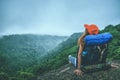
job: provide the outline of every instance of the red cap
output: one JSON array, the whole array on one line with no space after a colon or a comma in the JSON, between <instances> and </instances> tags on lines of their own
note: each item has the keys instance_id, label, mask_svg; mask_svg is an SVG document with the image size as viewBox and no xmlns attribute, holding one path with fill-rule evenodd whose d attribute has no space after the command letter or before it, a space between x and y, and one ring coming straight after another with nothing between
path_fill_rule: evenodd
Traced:
<instances>
[{"instance_id":1,"label":"red cap","mask_svg":"<svg viewBox=\"0 0 120 80\"><path fill-rule=\"evenodd\" d=\"M84 24L84 26L87 30L90 35L94 34L98 34L99 30L97 26L95 24L87 25L89 24Z\"/></svg>"}]
</instances>

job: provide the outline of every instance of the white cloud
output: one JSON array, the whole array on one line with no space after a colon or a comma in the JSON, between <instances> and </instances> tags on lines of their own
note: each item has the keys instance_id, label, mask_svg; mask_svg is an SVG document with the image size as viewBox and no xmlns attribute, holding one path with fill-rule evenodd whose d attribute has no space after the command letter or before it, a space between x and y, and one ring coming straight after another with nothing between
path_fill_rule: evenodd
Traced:
<instances>
[{"instance_id":1,"label":"white cloud","mask_svg":"<svg viewBox=\"0 0 120 80\"><path fill-rule=\"evenodd\" d=\"M119 13L120 15L119 6L119 1L115 0L92 0L91 1L87 0L45 0L7 0L9 1L4 1L0 3L2 7L0 9L2 13L0 13L1 18L0 25L1 23L0 30L1 34L17 34L26 33L45 34L66 35L69 35L73 33L78 32L84 31L84 29L83 25L86 23L90 24L93 23L99 26L100 29L102 29L106 26L110 24L119 24L120 22L120 18Z\"/></svg>"}]
</instances>

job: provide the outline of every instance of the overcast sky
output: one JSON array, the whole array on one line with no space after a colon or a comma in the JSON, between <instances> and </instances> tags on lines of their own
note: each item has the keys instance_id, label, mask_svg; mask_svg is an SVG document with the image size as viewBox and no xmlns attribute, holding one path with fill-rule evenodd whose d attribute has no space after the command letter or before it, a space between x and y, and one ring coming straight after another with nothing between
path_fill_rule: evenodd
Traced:
<instances>
[{"instance_id":1,"label":"overcast sky","mask_svg":"<svg viewBox=\"0 0 120 80\"><path fill-rule=\"evenodd\" d=\"M94 24L98 25L100 29L102 29L106 26L110 24L111 24L115 25L120 24L120 0L0 0L0 33L1 35L16 34L23 34L21 33L28 34L28 33L35 34L42 34L61 35L70 35L77 32L81 32L85 30L84 29L83 25L86 23L90 24Z\"/></svg>"}]
</instances>

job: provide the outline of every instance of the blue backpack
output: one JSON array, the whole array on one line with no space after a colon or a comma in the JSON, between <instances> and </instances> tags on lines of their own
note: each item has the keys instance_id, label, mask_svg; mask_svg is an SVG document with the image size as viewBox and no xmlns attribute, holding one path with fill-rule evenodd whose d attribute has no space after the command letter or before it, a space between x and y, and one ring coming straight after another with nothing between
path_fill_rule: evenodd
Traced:
<instances>
[{"instance_id":1,"label":"blue backpack","mask_svg":"<svg viewBox=\"0 0 120 80\"><path fill-rule=\"evenodd\" d=\"M100 33L102 34L93 35L89 35L84 38L85 43L87 46L92 45L102 45L107 43L111 41L113 37L112 36L110 33Z\"/></svg>"},{"instance_id":2,"label":"blue backpack","mask_svg":"<svg viewBox=\"0 0 120 80\"><path fill-rule=\"evenodd\" d=\"M87 65L92 64L96 64L100 62L105 62L106 60L108 48L108 41L109 43L112 39L112 35L109 33L104 33L100 34L94 35L89 35L84 38L85 44L84 50L82 54L82 64Z\"/></svg>"}]
</instances>

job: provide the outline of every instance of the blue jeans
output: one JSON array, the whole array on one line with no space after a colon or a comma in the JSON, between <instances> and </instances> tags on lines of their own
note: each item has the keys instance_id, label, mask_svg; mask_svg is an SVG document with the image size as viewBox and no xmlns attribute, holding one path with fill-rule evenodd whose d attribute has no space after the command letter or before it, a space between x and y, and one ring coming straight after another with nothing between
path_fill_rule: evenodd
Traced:
<instances>
[{"instance_id":1,"label":"blue jeans","mask_svg":"<svg viewBox=\"0 0 120 80\"><path fill-rule=\"evenodd\" d=\"M76 68L77 64L76 61L76 57L74 57L70 55L69 56L68 58L70 63L72 63Z\"/></svg>"}]
</instances>

